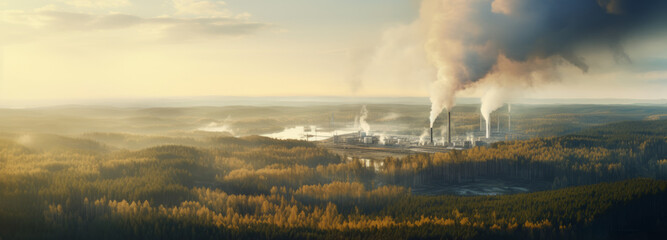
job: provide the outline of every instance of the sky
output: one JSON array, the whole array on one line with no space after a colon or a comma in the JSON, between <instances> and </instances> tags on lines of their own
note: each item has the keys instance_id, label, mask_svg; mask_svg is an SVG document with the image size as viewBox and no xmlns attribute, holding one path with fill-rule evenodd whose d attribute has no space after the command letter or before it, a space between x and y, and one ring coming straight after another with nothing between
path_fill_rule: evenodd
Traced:
<instances>
[{"instance_id":1,"label":"sky","mask_svg":"<svg viewBox=\"0 0 667 240\"><path fill-rule=\"evenodd\" d=\"M427 97L436 75L423 52L427 50L412 38L419 34L405 34L420 16L420 0L280 0L50 0L2 0L0 4L0 100L75 99L205 96L276 96ZM608 54L595 52L588 55L590 71L583 73L572 67L560 69L560 79L522 89L521 98L613 98L662 99L667 95L667 33L650 32L625 40L624 50L633 60L628 63L617 63ZM459 92L458 97L480 97L484 88L473 87Z\"/></svg>"}]
</instances>

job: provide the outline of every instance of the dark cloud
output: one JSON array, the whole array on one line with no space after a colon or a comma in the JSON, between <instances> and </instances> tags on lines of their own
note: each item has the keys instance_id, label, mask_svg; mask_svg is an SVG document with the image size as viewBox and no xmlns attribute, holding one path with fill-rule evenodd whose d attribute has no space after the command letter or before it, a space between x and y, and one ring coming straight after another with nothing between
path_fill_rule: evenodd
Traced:
<instances>
[{"instance_id":1,"label":"dark cloud","mask_svg":"<svg viewBox=\"0 0 667 240\"><path fill-rule=\"evenodd\" d=\"M467 16L473 25L481 29L477 34L462 34L466 43L475 46L489 46L489 51L469 51L463 56L464 67L456 77L466 82L476 81L487 76L497 62L497 56L501 54L514 61L524 62L532 59L558 56L585 72L590 68L586 60L577 52L578 48L585 45L592 46L596 45L608 48L618 62L630 62L631 58L624 51L622 41L642 31L653 31L664 30L667 25L667 1L661 0L496 0L492 5L487 1L478 1L471 15ZM498 10L493 4L504 5L503 10Z\"/></svg>"}]
</instances>

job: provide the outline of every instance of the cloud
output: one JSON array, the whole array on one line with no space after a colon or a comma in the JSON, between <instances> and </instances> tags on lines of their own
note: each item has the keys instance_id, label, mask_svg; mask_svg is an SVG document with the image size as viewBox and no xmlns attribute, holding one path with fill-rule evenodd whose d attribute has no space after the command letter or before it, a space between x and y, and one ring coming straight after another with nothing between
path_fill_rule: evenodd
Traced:
<instances>
[{"instance_id":1,"label":"cloud","mask_svg":"<svg viewBox=\"0 0 667 240\"><path fill-rule=\"evenodd\" d=\"M148 27L145 29L139 29L138 34L153 34L158 36L157 40L172 42L201 38L250 35L272 27L271 24L250 21L246 19L234 17L200 17L196 18L176 17L153 17L149 18L126 14L89 14L50 10L19 11L13 10L1 11L0 29L9 29L13 31L6 31L6 38L12 39L12 34L17 38L23 39L27 36L33 36L33 38L41 38L47 35L55 35L76 32L93 32L119 30L132 30L141 27Z\"/></svg>"},{"instance_id":2,"label":"cloud","mask_svg":"<svg viewBox=\"0 0 667 240\"><path fill-rule=\"evenodd\" d=\"M60 0L60 2L62 2L68 5L83 8L111 8L126 7L131 5L131 2L128 0Z\"/></svg>"},{"instance_id":3,"label":"cloud","mask_svg":"<svg viewBox=\"0 0 667 240\"><path fill-rule=\"evenodd\" d=\"M501 56L513 61L524 62L545 59L556 56L585 72L589 71L589 64L578 50L587 45L595 45L607 47L618 62L630 62L630 57L626 54L621 42L628 37L647 27L652 30L656 26L664 30L666 19L663 14L667 9L667 4L660 0L571 0L549 1L513 0L495 0L491 1L432 1L421 17L429 29L429 51L432 59L448 76L464 84L482 79L493 71Z\"/></svg>"},{"instance_id":4,"label":"cloud","mask_svg":"<svg viewBox=\"0 0 667 240\"><path fill-rule=\"evenodd\" d=\"M173 5L177 15L192 15L197 16L220 17L232 17L232 12L225 8L226 3L221 1L213 1L191 0L173 0Z\"/></svg>"},{"instance_id":5,"label":"cloud","mask_svg":"<svg viewBox=\"0 0 667 240\"><path fill-rule=\"evenodd\" d=\"M496 0L492 2L492 12L497 13L501 13L506 15L510 15L513 14L513 9L517 9L517 5L521 2L518 0Z\"/></svg>"},{"instance_id":6,"label":"cloud","mask_svg":"<svg viewBox=\"0 0 667 240\"><path fill-rule=\"evenodd\" d=\"M532 85L535 80L559 80L557 75L549 76L564 64L576 67L582 73L589 73L592 61L586 59L586 51L606 49L618 63L630 63L631 59L621 43L643 32L657 32L667 30L667 1L661 0L572 0L546 1L524 0L422 0L420 18L416 21L425 28L426 48L430 61L437 69L438 82L432 90L432 121L444 108L451 109L456 94L463 89L476 85L481 80L491 81L498 78L510 85Z\"/></svg>"}]
</instances>

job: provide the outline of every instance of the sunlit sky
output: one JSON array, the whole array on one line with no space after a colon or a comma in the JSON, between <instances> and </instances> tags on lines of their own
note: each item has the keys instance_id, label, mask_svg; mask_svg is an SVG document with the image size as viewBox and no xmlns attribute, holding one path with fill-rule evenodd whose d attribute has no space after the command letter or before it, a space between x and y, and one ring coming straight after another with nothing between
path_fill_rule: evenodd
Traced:
<instances>
[{"instance_id":1,"label":"sunlit sky","mask_svg":"<svg viewBox=\"0 0 667 240\"><path fill-rule=\"evenodd\" d=\"M372 52L387 31L412 23L419 15L419 1L415 0L228 0L224 1L184 0L4 0L0 2L0 100L121 98L200 96L428 96L431 78L409 79L378 74L378 69L391 68L391 64L377 66L358 83L350 79L360 67L357 53ZM525 92L523 97L544 98L624 98L657 99L667 97L667 34L650 32L647 37L639 37L624 45L633 62L619 66L603 61L592 61L591 72L565 71L562 80L534 87ZM473 89L460 93L464 97L480 96L480 92Z\"/></svg>"}]
</instances>

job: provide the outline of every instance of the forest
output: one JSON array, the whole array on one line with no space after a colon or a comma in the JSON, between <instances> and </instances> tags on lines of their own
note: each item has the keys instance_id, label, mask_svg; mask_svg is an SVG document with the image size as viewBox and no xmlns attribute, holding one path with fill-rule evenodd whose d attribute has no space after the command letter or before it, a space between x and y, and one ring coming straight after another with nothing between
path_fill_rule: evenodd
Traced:
<instances>
[{"instance_id":1,"label":"forest","mask_svg":"<svg viewBox=\"0 0 667 240\"><path fill-rule=\"evenodd\" d=\"M567 135L500 142L467 150L432 154L415 154L401 159L387 158L380 169L365 166L357 159L335 154L310 142L291 140L277 140L258 136L234 137L214 134L196 137L174 138L98 133L75 137L50 134L3 135L0 145L0 238L5 239L228 239L407 239L414 238L437 239L530 239L653 238L667 234L667 181L661 180L667 177L667 119L613 123L590 128ZM500 196L425 196L412 193L411 187L428 182L452 183L470 181L480 178L540 179L552 182L551 190ZM164 143L139 149L111 147L108 142L139 143Z\"/></svg>"},{"instance_id":2,"label":"forest","mask_svg":"<svg viewBox=\"0 0 667 240\"><path fill-rule=\"evenodd\" d=\"M463 151L453 151L445 153L411 155L404 158L388 158L383 161L384 170L380 173L384 182L408 186L428 182L450 182L473 181L477 178L482 177L525 179L529 181L539 179L553 181L553 188L618 180L636 177L667 178L666 166L667 150L667 120L635 121L614 123L588 129L572 134L562 136L493 143L490 147L478 147Z\"/></svg>"}]
</instances>

